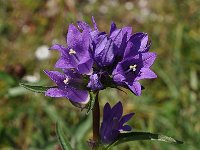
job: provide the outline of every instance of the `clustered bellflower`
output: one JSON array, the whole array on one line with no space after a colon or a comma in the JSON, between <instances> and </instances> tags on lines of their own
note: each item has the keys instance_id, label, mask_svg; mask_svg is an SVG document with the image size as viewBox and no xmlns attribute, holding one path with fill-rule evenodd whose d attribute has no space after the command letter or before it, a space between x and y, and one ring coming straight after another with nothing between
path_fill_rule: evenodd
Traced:
<instances>
[{"instance_id":1,"label":"clustered bellflower","mask_svg":"<svg viewBox=\"0 0 200 150\"><path fill-rule=\"evenodd\" d=\"M46 90L46 96L55 97L66 97L72 102L82 104L86 104L90 101L89 91L97 91L105 89L107 87L115 87L120 86L131 90L137 96L141 95L142 85L138 82L143 79L150 79L158 77L150 68L156 58L156 54L152 52L148 52L151 45L147 34L142 32L136 33L132 33L132 28L130 27L117 28L115 23L111 23L109 35L108 33L99 31L96 22L92 16L93 27L82 21L77 21L77 27L71 23L68 29L68 33L66 37L66 41L67 45L54 44L50 49L59 51L60 57L56 63L54 68L60 68L63 72L45 70L45 72L57 85L57 87Z\"/></svg>"},{"instance_id":2,"label":"clustered bellflower","mask_svg":"<svg viewBox=\"0 0 200 150\"><path fill-rule=\"evenodd\" d=\"M140 140L153 139L173 143L181 144L181 142L172 138L155 134L140 132L136 133L128 131L132 130L131 126L125 124L133 117L134 113L123 115L123 109L122 104L120 101L112 107L108 102L104 105L102 122L100 127L100 111L98 95L100 90L104 90L108 87L115 88L122 87L128 89L137 96L140 96L143 88L139 80L156 78L157 76L150 68L153 64L156 58L156 53L150 51L151 43L147 34L142 32L132 33L132 27L127 27L117 28L116 24L112 21L109 33L103 32L99 30L93 17L92 16L93 27L82 21L78 21L76 26L72 24L69 25L68 32L66 38L66 45L56 44L52 45L49 49L52 50L56 50L60 53L60 57L56 62L55 67L59 71L52 71L44 70L44 72L57 86L50 87L32 86L21 83L22 86L34 91L43 92L46 88L45 95L51 97L63 97L68 99L73 105L82 109L86 108L88 114L92 109L93 131L93 139L88 141L88 145L93 149L104 148L108 149L112 146L134 139ZM70 145L65 143L65 141L59 139L62 137L59 125L57 125L56 128L60 143L63 149L67 144L67 148L72 149ZM140 138L142 134L144 138ZM127 134L123 132L128 132Z\"/></svg>"},{"instance_id":3,"label":"clustered bellflower","mask_svg":"<svg viewBox=\"0 0 200 150\"><path fill-rule=\"evenodd\" d=\"M118 103L111 108L110 104L108 103L105 104L103 111L103 120L101 124L100 132L100 136L101 142L105 144L109 144L115 141L118 137L120 133L120 132L127 131L131 131L132 128L128 125L123 125L133 117L134 113L132 113L122 116L123 112L122 102L121 104L120 100Z\"/></svg>"}]
</instances>

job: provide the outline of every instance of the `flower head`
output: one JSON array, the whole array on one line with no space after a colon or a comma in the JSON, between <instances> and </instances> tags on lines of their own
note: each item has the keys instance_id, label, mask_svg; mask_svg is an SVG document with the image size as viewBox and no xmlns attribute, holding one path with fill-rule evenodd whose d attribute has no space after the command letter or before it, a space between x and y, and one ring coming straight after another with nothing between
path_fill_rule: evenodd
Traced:
<instances>
[{"instance_id":1,"label":"flower head","mask_svg":"<svg viewBox=\"0 0 200 150\"><path fill-rule=\"evenodd\" d=\"M114 142L117 138L120 132L125 131L130 131L131 129L132 128L128 125L124 125L127 121L131 119L131 118L134 114L135 113L131 113L123 116L122 117L123 111L122 103L120 102L119 101L116 105L111 108L110 104L108 103L105 104L103 112L103 120L101 124L100 132L100 136L102 143L107 144Z\"/></svg>"},{"instance_id":2,"label":"flower head","mask_svg":"<svg viewBox=\"0 0 200 150\"><path fill-rule=\"evenodd\" d=\"M55 71L45 72L58 86L57 88L49 89L46 93L47 96L56 97L66 97L74 102L81 103L86 103L90 100L88 98L89 96L88 91L96 91L105 89L107 87L114 87L121 86L129 89L138 96L141 94L142 87L138 81L144 79L157 78L156 74L150 70L150 67L153 63L156 57L155 53L148 52L150 48L151 44L146 33L141 32L132 34L132 27L127 27L117 28L115 23L111 23L110 32L109 34L99 31L96 22L92 16L93 27L82 21L77 21L77 27L72 24L69 25L67 37L66 36L67 47L59 44L54 44L49 50L58 50L60 53L60 59L56 62L55 67L64 70L64 74ZM71 69L76 70L76 73L69 73Z\"/></svg>"}]
</instances>

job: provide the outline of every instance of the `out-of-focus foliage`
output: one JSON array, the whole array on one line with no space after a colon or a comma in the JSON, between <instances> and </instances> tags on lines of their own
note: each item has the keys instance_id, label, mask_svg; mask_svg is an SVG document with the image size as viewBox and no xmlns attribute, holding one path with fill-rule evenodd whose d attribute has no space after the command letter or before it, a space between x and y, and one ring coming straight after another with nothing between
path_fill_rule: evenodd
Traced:
<instances>
[{"instance_id":1,"label":"out-of-focus foliage","mask_svg":"<svg viewBox=\"0 0 200 150\"><path fill-rule=\"evenodd\" d=\"M91 139L91 116L85 116L85 112L73 107L68 100L62 99L52 99L45 97L41 94L32 93L22 88L18 87L17 82L21 80L36 81L35 85L52 85L42 71L44 69L53 69L53 66L58 56L57 52L52 51L50 59L42 60L38 59L35 54L36 49L42 45L50 45L57 42L64 44L68 25L77 20L84 20L91 23L91 15L95 17L100 29L108 31L111 20L116 22L119 27L126 26L132 26L134 32L144 31L148 33L152 41L152 51L158 52L158 58L153 68L158 75L158 79L151 81L144 81L143 84L146 88L143 92L141 97L136 97L128 91L126 93L112 89L100 93L102 107L108 99L113 104L120 99L124 102L125 110L126 114L133 111L137 114L129 123L137 131L145 131L161 133L184 141L185 145L173 145L155 142L131 142L112 149L120 149L157 150L161 149L186 150L197 150L200 146L200 123L199 119L200 115L200 96L199 92L200 64L200 0L146 0L104 0L100 1L94 0L47 0L43 1L35 0L0 0L0 54L1 58L0 69L0 145L0 149L10 149L12 148L25 150L28 149L60 149L57 142L55 132L55 123L59 121L73 147L77 149L87 149L87 145L86 140Z\"/></svg>"}]
</instances>

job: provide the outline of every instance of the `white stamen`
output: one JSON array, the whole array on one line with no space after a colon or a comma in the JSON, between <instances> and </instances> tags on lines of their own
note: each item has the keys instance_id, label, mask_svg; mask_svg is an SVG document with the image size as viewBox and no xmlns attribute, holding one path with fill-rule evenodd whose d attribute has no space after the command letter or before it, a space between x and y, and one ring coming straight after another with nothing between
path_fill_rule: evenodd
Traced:
<instances>
[{"instance_id":1,"label":"white stamen","mask_svg":"<svg viewBox=\"0 0 200 150\"><path fill-rule=\"evenodd\" d=\"M136 64L134 65L130 65L129 68L133 70L134 73L136 70L137 65Z\"/></svg>"},{"instance_id":2,"label":"white stamen","mask_svg":"<svg viewBox=\"0 0 200 150\"><path fill-rule=\"evenodd\" d=\"M72 49L70 49L69 52L70 55L76 54L76 51Z\"/></svg>"},{"instance_id":3,"label":"white stamen","mask_svg":"<svg viewBox=\"0 0 200 150\"><path fill-rule=\"evenodd\" d=\"M66 84L68 84L69 79L67 77L63 82Z\"/></svg>"}]
</instances>

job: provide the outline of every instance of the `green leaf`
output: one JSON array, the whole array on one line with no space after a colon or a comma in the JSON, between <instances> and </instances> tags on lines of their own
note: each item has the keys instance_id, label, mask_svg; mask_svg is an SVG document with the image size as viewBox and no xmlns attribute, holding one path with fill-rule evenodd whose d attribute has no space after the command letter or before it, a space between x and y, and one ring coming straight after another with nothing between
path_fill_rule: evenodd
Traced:
<instances>
[{"instance_id":1,"label":"green leaf","mask_svg":"<svg viewBox=\"0 0 200 150\"><path fill-rule=\"evenodd\" d=\"M90 99L91 99L87 107L87 111L86 114L88 115L93 108L94 106L96 95L95 93L91 92L90 93Z\"/></svg>"},{"instance_id":2,"label":"green leaf","mask_svg":"<svg viewBox=\"0 0 200 150\"><path fill-rule=\"evenodd\" d=\"M71 146L66 140L64 137L64 134L59 124L58 123L57 121L56 126L56 131L57 135L60 145L63 150L73 150Z\"/></svg>"},{"instance_id":3,"label":"green leaf","mask_svg":"<svg viewBox=\"0 0 200 150\"><path fill-rule=\"evenodd\" d=\"M19 83L19 85L33 92L41 93L45 93L48 89L53 88L55 88L55 85L54 87L50 87L38 86L30 85L23 83Z\"/></svg>"},{"instance_id":4,"label":"green leaf","mask_svg":"<svg viewBox=\"0 0 200 150\"><path fill-rule=\"evenodd\" d=\"M174 144L183 144L183 142L172 138L164 135L157 134L146 132L132 132L128 133L120 133L119 138L113 143L107 146L106 149L108 149L112 147L113 146L114 146L127 142L133 141L148 140L154 140L161 141Z\"/></svg>"}]
</instances>

